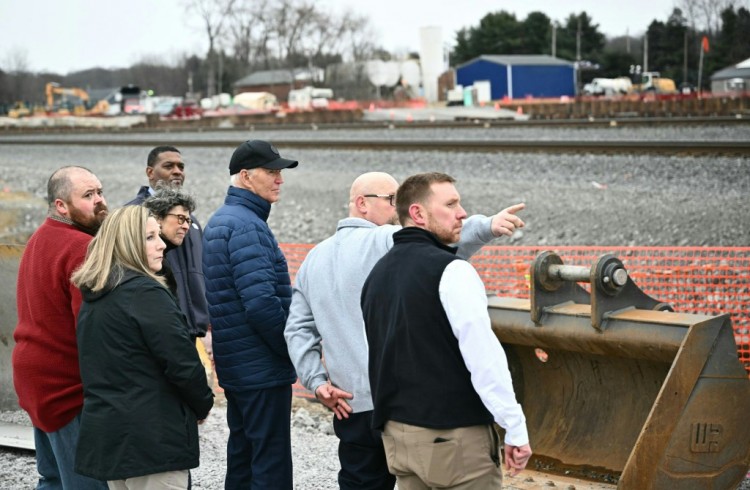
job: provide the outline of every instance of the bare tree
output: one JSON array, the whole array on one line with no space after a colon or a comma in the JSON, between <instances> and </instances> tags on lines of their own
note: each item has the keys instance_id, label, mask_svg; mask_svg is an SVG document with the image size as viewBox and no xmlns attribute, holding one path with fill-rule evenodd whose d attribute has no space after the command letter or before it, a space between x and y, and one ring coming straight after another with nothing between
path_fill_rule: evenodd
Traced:
<instances>
[{"instance_id":1,"label":"bare tree","mask_svg":"<svg viewBox=\"0 0 750 490\"><path fill-rule=\"evenodd\" d=\"M25 100L34 100L36 94L32 91L36 89L31 82L33 77L29 67L28 54L26 49L19 47L14 47L8 51L2 64L4 69L9 76L7 86L8 94L4 94L3 98L9 102Z\"/></svg>"},{"instance_id":2,"label":"bare tree","mask_svg":"<svg viewBox=\"0 0 750 490\"><path fill-rule=\"evenodd\" d=\"M233 10L236 0L184 0L187 10L194 13L200 18L203 25L203 29L209 41L209 45L206 59L208 70L207 79L206 96L210 97L216 94L216 47L221 38L228 18Z\"/></svg>"},{"instance_id":3,"label":"bare tree","mask_svg":"<svg viewBox=\"0 0 750 490\"><path fill-rule=\"evenodd\" d=\"M348 11L343 14L342 23L344 27L344 37L348 44L348 52L346 54L351 57L351 61L361 61L371 59L376 48L372 26L369 19L364 15L358 15Z\"/></svg>"},{"instance_id":4,"label":"bare tree","mask_svg":"<svg viewBox=\"0 0 750 490\"><path fill-rule=\"evenodd\" d=\"M709 34L713 34L721 30L721 12L730 7L737 9L741 7L749 8L750 0L679 0L678 5L684 14L686 19L693 30L698 30L702 29L706 30Z\"/></svg>"},{"instance_id":5,"label":"bare tree","mask_svg":"<svg viewBox=\"0 0 750 490\"><path fill-rule=\"evenodd\" d=\"M269 23L270 0L239 0L232 12L228 21L228 31L229 41L234 59L247 67L254 65L269 67L269 44L275 35Z\"/></svg>"},{"instance_id":6,"label":"bare tree","mask_svg":"<svg viewBox=\"0 0 750 490\"><path fill-rule=\"evenodd\" d=\"M313 2L306 0L279 0L277 7L274 10L273 21L276 34L277 44L277 54L279 59L287 59L291 64L295 63L294 57L299 55L301 48L301 43L304 38L309 35L312 28L314 17L317 11Z\"/></svg>"},{"instance_id":7,"label":"bare tree","mask_svg":"<svg viewBox=\"0 0 750 490\"><path fill-rule=\"evenodd\" d=\"M28 52L26 49L19 47L14 47L7 52L2 67L6 72L13 74L13 73L28 72L29 70Z\"/></svg>"}]
</instances>

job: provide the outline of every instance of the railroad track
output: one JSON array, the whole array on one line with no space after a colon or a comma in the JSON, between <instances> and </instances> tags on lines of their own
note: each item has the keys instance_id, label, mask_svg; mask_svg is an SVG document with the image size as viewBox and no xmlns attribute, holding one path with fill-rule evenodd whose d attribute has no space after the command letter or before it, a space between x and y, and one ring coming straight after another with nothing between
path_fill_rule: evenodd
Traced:
<instances>
[{"instance_id":1,"label":"railroad track","mask_svg":"<svg viewBox=\"0 0 750 490\"><path fill-rule=\"evenodd\" d=\"M118 132L125 134L169 132L173 133L202 131L225 132L248 129L253 130L293 131L306 130L352 130L395 129L447 129L523 127L532 128L590 128L637 127L650 126L657 127L680 126L733 126L750 124L750 115L738 114L734 116L701 116L645 117L628 115L605 117L597 117L562 119L541 119L519 120L504 118L457 117L453 120L431 120L420 119L408 121L402 119L378 120L363 120L352 122L293 122L275 123L247 120L234 122L232 127L196 126L195 121L183 120L161 121L155 126L139 126L118 128ZM81 134L91 131L91 127L0 127L0 134L37 134L42 131L49 133Z\"/></svg>"},{"instance_id":2,"label":"railroad track","mask_svg":"<svg viewBox=\"0 0 750 490\"><path fill-rule=\"evenodd\" d=\"M499 152L540 153L585 153L608 154L655 154L685 156L750 156L750 141L647 141L625 140L597 141L578 141L492 140L387 140L343 139L332 140L326 139L294 140L274 139L274 145L283 148L323 149L336 150L407 151L471 152L495 153ZM0 145L129 146L152 146L160 142L152 138L134 139L107 139L89 138L72 136L63 138L40 138L0 139ZM215 140L182 140L173 142L181 147L217 147L234 148L241 142L236 139L220 139Z\"/></svg>"}]
</instances>

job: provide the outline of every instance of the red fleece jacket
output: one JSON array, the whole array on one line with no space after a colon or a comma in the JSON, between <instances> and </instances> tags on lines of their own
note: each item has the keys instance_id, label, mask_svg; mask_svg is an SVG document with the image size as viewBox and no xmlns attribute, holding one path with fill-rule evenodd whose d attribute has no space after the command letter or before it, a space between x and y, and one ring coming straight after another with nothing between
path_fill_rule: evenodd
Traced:
<instances>
[{"instance_id":1,"label":"red fleece jacket","mask_svg":"<svg viewBox=\"0 0 750 490\"><path fill-rule=\"evenodd\" d=\"M15 345L12 356L13 379L20 406L28 412L34 426L46 432L54 432L66 425L81 411L83 402L76 336L76 321L82 300L80 291L70 283L71 273L84 262L87 246L93 237L70 225L47 218L28 241L20 263L17 285L17 305L18 323L14 332Z\"/></svg>"}]
</instances>

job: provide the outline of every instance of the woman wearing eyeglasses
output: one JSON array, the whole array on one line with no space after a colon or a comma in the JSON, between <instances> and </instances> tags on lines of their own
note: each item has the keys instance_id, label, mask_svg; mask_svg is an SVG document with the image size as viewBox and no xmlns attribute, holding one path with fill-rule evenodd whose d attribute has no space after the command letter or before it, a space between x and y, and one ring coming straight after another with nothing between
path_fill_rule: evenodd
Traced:
<instances>
[{"instance_id":1,"label":"woman wearing eyeglasses","mask_svg":"<svg viewBox=\"0 0 750 490\"><path fill-rule=\"evenodd\" d=\"M168 250L181 246L192 224L191 214L195 208L195 202L192 197L175 187L158 187L155 194L146 199L143 204L154 216L161 227L160 235L167 243Z\"/></svg>"},{"instance_id":2,"label":"woman wearing eyeglasses","mask_svg":"<svg viewBox=\"0 0 750 490\"><path fill-rule=\"evenodd\" d=\"M80 288L84 299L77 321L77 337L84 402L74 470L80 474L107 481L110 489L163 489L188 488L189 470L199 465L199 446L197 422L206 418L213 404L213 394L207 383L204 369L187 332L186 323L173 296L165 286L164 279L156 274L162 267L165 244L159 237L159 225L143 206L126 206L111 213L89 246L84 264L72 275L71 282Z\"/></svg>"},{"instance_id":3,"label":"woman wearing eyeglasses","mask_svg":"<svg viewBox=\"0 0 750 490\"><path fill-rule=\"evenodd\" d=\"M170 251L178 247L182 246L192 224L191 214L195 208L195 202L192 197L176 187L164 186L159 186L154 194L145 200L143 204L153 215L160 226L160 236L166 245L165 256ZM185 282L175 277L175 271L165 259L162 270L159 274L165 278L169 287L182 303L187 291L181 291L179 285ZM190 332L193 341L196 337L195 332ZM182 308L184 313L189 314L189 309ZM178 274L183 272L176 270Z\"/></svg>"}]
</instances>

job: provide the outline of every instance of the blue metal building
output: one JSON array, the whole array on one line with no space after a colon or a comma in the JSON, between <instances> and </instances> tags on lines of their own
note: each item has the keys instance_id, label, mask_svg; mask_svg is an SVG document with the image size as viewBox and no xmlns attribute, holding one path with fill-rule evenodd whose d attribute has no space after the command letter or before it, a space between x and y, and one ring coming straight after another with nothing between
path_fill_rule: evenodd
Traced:
<instances>
[{"instance_id":1,"label":"blue metal building","mask_svg":"<svg viewBox=\"0 0 750 490\"><path fill-rule=\"evenodd\" d=\"M475 81L490 80L491 96L493 100L499 100L507 96L511 98L524 98L528 96L543 98L575 95L575 72L574 63L547 55L483 55L460 65L456 69L456 83L467 87L473 85Z\"/></svg>"}]
</instances>

